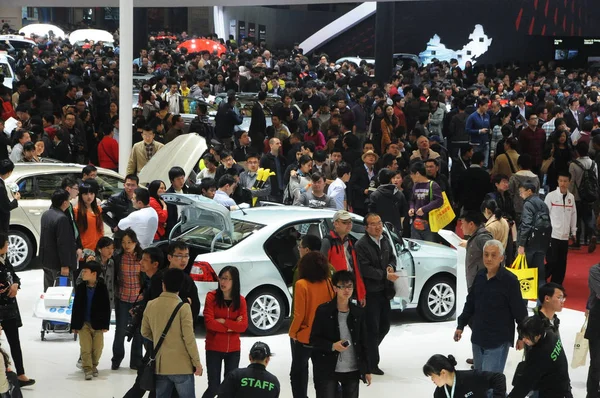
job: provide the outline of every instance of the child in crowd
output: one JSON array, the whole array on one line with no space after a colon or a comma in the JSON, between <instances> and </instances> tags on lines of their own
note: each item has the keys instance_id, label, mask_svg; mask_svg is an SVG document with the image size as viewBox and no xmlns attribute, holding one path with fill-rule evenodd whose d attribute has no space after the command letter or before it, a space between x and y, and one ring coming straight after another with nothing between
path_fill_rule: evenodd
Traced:
<instances>
[{"instance_id":1,"label":"child in crowd","mask_svg":"<svg viewBox=\"0 0 600 398\"><path fill-rule=\"evenodd\" d=\"M76 286L71 319L71 326L73 333L79 334L80 353L86 381L98 376L97 366L101 356L104 343L103 333L107 332L109 328L111 312L109 294L105 283L99 278L102 268L101 264L95 261L84 262L80 269L83 282Z\"/></svg>"}]
</instances>

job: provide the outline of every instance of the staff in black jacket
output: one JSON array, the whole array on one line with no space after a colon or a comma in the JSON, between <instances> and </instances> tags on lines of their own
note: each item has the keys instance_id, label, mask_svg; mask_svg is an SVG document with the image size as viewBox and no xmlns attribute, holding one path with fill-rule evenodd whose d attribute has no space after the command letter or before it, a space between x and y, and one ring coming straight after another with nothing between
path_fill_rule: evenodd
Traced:
<instances>
[{"instance_id":1,"label":"staff in black jacket","mask_svg":"<svg viewBox=\"0 0 600 398\"><path fill-rule=\"evenodd\" d=\"M16 297L21 284L20 279L14 270L7 256L8 248L8 235L0 231L0 323L10 346L11 355L13 359L19 381L21 386L29 386L35 383L35 379L29 379L25 374L23 363L23 359L19 335L19 329L22 325L21 317Z\"/></svg>"},{"instance_id":2,"label":"staff in black jacket","mask_svg":"<svg viewBox=\"0 0 600 398\"><path fill-rule=\"evenodd\" d=\"M10 211L18 207L18 201L20 198L20 192L13 193L13 201L9 200L5 182L6 179L10 177L15 167L13 162L9 159L0 160L0 232L8 233L10 222ZM1 131L0 129L0 134L5 134Z\"/></svg>"},{"instance_id":3,"label":"staff in black jacket","mask_svg":"<svg viewBox=\"0 0 600 398\"><path fill-rule=\"evenodd\" d=\"M371 384L370 366L368 362L367 333L364 310L350 301L354 290L354 277L350 271L337 271L332 278L332 282L336 295L335 299L327 303L321 304L317 309L311 332L310 342L313 347L313 362L317 395L321 398L335 398L340 383L343 398L355 398L359 396L359 382L361 378L367 385Z\"/></svg>"},{"instance_id":4,"label":"staff in black jacket","mask_svg":"<svg viewBox=\"0 0 600 398\"><path fill-rule=\"evenodd\" d=\"M517 372L513 381L514 388L507 398L525 398L533 390L539 391L539 398L573 398L568 370L568 365L562 342L558 336L546 330L544 323L539 316L535 315L524 320L518 332L522 337L524 342L530 347L521 371Z\"/></svg>"},{"instance_id":5,"label":"staff in black jacket","mask_svg":"<svg viewBox=\"0 0 600 398\"><path fill-rule=\"evenodd\" d=\"M423 367L424 376L430 377L437 387L434 393L434 398L458 397L485 397L489 396L487 391L492 390L494 398L504 398L506 395L506 381L505 377L502 373L471 371L456 371L455 367L457 363L454 357L450 354L448 357L438 354L431 357Z\"/></svg>"},{"instance_id":6,"label":"staff in black jacket","mask_svg":"<svg viewBox=\"0 0 600 398\"><path fill-rule=\"evenodd\" d=\"M267 94L268 93L260 91L257 100L253 106L251 115L251 122L248 130L251 141L251 145L257 153L262 153L264 148L264 143L266 128L267 128L264 110L266 102Z\"/></svg>"}]
</instances>

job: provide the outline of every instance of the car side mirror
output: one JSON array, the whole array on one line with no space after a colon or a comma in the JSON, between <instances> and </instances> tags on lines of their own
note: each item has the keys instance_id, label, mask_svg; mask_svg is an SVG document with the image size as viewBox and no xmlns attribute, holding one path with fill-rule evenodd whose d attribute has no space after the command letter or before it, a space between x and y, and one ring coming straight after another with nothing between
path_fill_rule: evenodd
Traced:
<instances>
[{"instance_id":1,"label":"car side mirror","mask_svg":"<svg viewBox=\"0 0 600 398\"><path fill-rule=\"evenodd\" d=\"M421 245L413 241L409 241L409 250L414 251L419 251L421 247Z\"/></svg>"}]
</instances>

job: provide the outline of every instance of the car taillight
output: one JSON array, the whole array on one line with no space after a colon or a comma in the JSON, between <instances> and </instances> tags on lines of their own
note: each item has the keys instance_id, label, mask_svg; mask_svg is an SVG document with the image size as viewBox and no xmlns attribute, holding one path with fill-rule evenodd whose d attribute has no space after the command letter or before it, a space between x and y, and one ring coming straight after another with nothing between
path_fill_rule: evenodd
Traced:
<instances>
[{"instance_id":1,"label":"car taillight","mask_svg":"<svg viewBox=\"0 0 600 398\"><path fill-rule=\"evenodd\" d=\"M217 282L218 278L216 273L208 262L197 261L194 262L192 267L190 273L191 278L196 282Z\"/></svg>"}]
</instances>

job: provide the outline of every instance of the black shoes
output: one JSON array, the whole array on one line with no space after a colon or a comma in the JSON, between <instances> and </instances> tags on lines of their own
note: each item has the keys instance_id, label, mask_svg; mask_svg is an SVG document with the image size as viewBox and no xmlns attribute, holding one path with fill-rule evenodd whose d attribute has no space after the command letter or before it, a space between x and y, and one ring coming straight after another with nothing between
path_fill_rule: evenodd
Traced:
<instances>
[{"instance_id":1,"label":"black shoes","mask_svg":"<svg viewBox=\"0 0 600 398\"><path fill-rule=\"evenodd\" d=\"M378 367L374 367L376 368L371 369L370 373L376 375L384 375L384 371L383 371Z\"/></svg>"},{"instance_id":2,"label":"black shoes","mask_svg":"<svg viewBox=\"0 0 600 398\"><path fill-rule=\"evenodd\" d=\"M33 385L36 383L35 379L29 379L26 381L19 380L19 383L20 387L25 387Z\"/></svg>"},{"instance_id":3,"label":"black shoes","mask_svg":"<svg viewBox=\"0 0 600 398\"><path fill-rule=\"evenodd\" d=\"M115 362L112 362L111 367L112 370L118 370L120 368L120 364Z\"/></svg>"},{"instance_id":4,"label":"black shoes","mask_svg":"<svg viewBox=\"0 0 600 398\"><path fill-rule=\"evenodd\" d=\"M596 236L592 236L590 239L589 245L588 248L588 253L592 253L595 251L597 242L597 238Z\"/></svg>"}]
</instances>

